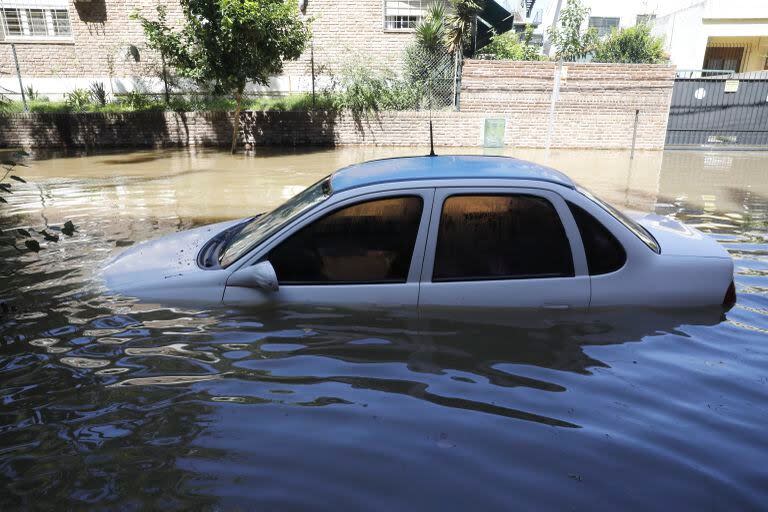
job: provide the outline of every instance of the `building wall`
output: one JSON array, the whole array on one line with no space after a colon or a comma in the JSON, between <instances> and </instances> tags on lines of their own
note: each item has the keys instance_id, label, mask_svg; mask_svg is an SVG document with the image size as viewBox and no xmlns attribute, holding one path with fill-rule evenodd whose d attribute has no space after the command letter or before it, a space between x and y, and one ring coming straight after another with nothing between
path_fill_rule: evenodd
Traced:
<instances>
[{"instance_id":1,"label":"building wall","mask_svg":"<svg viewBox=\"0 0 768 512\"><path fill-rule=\"evenodd\" d=\"M665 41L665 47L670 56L671 63L680 69L697 70L702 68L707 45L711 43L737 43L739 38L748 38L749 58L743 63L741 71L751 71L762 70L765 60L768 55L768 3L764 0L741 0L737 2L721 0L704 0L681 9L675 10L657 18L653 29L654 33L663 37Z\"/></svg>"},{"instance_id":2,"label":"building wall","mask_svg":"<svg viewBox=\"0 0 768 512\"><path fill-rule=\"evenodd\" d=\"M642 149L663 149L669 104L675 68L657 65L569 64L555 108L551 148L601 148L624 149L631 147L636 110L638 110L636 147ZM436 145L483 146L485 119L505 119L504 143L509 147L546 147L555 62L467 61L462 82L462 111L440 111L432 113ZM0 146L46 147L227 146L232 129L230 116L224 112L204 113L147 112L132 114L19 114L0 117ZM426 145L429 140L429 112L385 112L367 115L338 114L331 112L244 112L242 142L260 145L326 145L349 144L392 145Z\"/></svg>"},{"instance_id":3,"label":"building wall","mask_svg":"<svg viewBox=\"0 0 768 512\"><path fill-rule=\"evenodd\" d=\"M87 88L93 81L101 81L112 91L119 93L136 89L158 92L162 89L157 55L146 47L145 38L139 22L129 18L134 11L150 18L155 18L156 0L94 0L87 2L68 1L72 38L66 41L20 40L15 41L19 64L24 81L52 99L58 99L63 93L78 88ZM383 0L309 0L304 17L312 20L316 74L327 75L338 70L344 63L356 60L369 65L399 69L403 49L413 41L413 30L388 31L383 28ZM284 76L273 78L269 91L279 93L311 90L310 67L310 53L309 49L298 61L286 63ZM0 40L0 86L18 93L18 85L9 41ZM183 16L178 2L163 2L167 9L170 23L179 22ZM133 44L139 51L141 62L135 62L127 49Z\"/></svg>"},{"instance_id":4,"label":"building wall","mask_svg":"<svg viewBox=\"0 0 768 512\"><path fill-rule=\"evenodd\" d=\"M638 15L654 15L658 17L663 16L673 11L681 9L700 2L702 0L623 0L619 1L613 0L582 0L583 4L590 9L589 17L620 17L619 27L624 28L635 26ZM544 34L546 39L547 30L553 23L558 0L550 0L543 12L541 24L535 32ZM561 9L565 7L568 0L562 0ZM584 30L588 25L588 19L585 19L583 26Z\"/></svg>"},{"instance_id":5,"label":"building wall","mask_svg":"<svg viewBox=\"0 0 768 512\"><path fill-rule=\"evenodd\" d=\"M139 22L129 18L135 10L153 18L157 2L153 0L95 0L88 2L75 2L69 0L68 7L72 36L70 40L14 40L20 69L25 84L31 84L36 90L54 97L76 88L88 88L91 82L100 81L104 83L108 91L123 92L137 88L157 86L159 73L157 56L146 47L144 34ZM0 40L0 86L18 92L19 87L13 62L10 40L6 41ZM173 22L181 18L181 4L169 1L166 5L169 21ZM139 62L135 61L129 50L132 44L139 52Z\"/></svg>"},{"instance_id":6,"label":"building wall","mask_svg":"<svg viewBox=\"0 0 768 512\"><path fill-rule=\"evenodd\" d=\"M370 66L389 69L397 69L401 66L403 50L414 41L413 30L384 30L384 0L309 0L305 14L306 18L312 19L313 47L316 73L325 75L336 72L345 64L358 62ZM294 77L308 77L310 73L310 54L308 50L298 61L285 63L285 74Z\"/></svg>"}]
</instances>

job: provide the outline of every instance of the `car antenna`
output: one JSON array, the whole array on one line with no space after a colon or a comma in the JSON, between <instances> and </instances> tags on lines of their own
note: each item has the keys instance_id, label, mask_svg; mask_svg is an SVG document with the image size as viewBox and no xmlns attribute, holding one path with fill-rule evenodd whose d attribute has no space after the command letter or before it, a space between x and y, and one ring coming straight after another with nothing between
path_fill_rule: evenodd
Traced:
<instances>
[{"instance_id":1,"label":"car antenna","mask_svg":"<svg viewBox=\"0 0 768 512\"><path fill-rule=\"evenodd\" d=\"M436 154L434 150L433 135L433 129L432 122L431 118L429 122L430 134L430 151L429 156L432 157L436 156Z\"/></svg>"},{"instance_id":2,"label":"car antenna","mask_svg":"<svg viewBox=\"0 0 768 512\"><path fill-rule=\"evenodd\" d=\"M433 131L432 118L432 109L431 78L428 82L429 88L429 102L428 100L429 108L429 122L430 144L430 151L429 156L432 157L436 156L434 149Z\"/></svg>"}]
</instances>

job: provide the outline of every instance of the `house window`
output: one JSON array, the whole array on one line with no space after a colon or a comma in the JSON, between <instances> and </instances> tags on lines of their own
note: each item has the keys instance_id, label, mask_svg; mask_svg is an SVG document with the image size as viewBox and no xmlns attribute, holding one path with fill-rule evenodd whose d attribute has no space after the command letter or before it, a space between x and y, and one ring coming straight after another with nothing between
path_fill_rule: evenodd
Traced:
<instances>
[{"instance_id":1,"label":"house window","mask_svg":"<svg viewBox=\"0 0 768 512\"><path fill-rule=\"evenodd\" d=\"M605 36L609 34L613 28L618 28L620 20L620 18L616 17L589 17L589 27L596 29L599 37Z\"/></svg>"},{"instance_id":2,"label":"house window","mask_svg":"<svg viewBox=\"0 0 768 512\"><path fill-rule=\"evenodd\" d=\"M648 25L653 23L657 15L653 14L640 14L636 16L636 25Z\"/></svg>"},{"instance_id":3,"label":"house window","mask_svg":"<svg viewBox=\"0 0 768 512\"><path fill-rule=\"evenodd\" d=\"M43 4L30 0L22 2L16 1L12 2L0 0L0 34L4 38L45 39L71 37L71 28L67 3L62 1L48 1Z\"/></svg>"},{"instance_id":4,"label":"house window","mask_svg":"<svg viewBox=\"0 0 768 512\"><path fill-rule=\"evenodd\" d=\"M421 19L423 18L431 0L385 0L384 5L384 28L390 30L414 29Z\"/></svg>"},{"instance_id":5,"label":"house window","mask_svg":"<svg viewBox=\"0 0 768 512\"><path fill-rule=\"evenodd\" d=\"M740 72L745 48L736 46L732 47L726 46L719 47L715 46L711 46L706 48L703 66L703 69L710 70L719 70L735 72Z\"/></svg>"}]
</instances>

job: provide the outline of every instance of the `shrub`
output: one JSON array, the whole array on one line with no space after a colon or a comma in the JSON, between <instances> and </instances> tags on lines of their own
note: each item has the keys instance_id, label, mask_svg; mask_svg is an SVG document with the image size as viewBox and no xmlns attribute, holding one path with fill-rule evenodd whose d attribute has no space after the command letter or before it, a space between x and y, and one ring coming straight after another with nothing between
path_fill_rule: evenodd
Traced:
<instances>
[{"instance_id":1,"label":"shrub","mask_svg":"<svg viewBox=\"0 0 768 512\"><path fill-rule=\"evenodd\" d=\"M500 34L494 34L491 38L491 42L482 49L481 56L494 59L503 59L523 61L529 61L542 60L543 56L541 55L537 46L530 43L533 33L533 27L529 25L522 36L514 31L510 31Z\"/></svg>"},{"instance_id":2,"label":"shrub","mask_svg":"<svg viewBox=\"0 0 768 512\"><path fill-rule=\"evenodd\" d=\"M132 111L148 109L152 106L152 101L150 97L138 91L131 91L120 97L119 103L129 110Z\"/></svg>"},{"instance_id":3,"label":"shrub","mask_svg":"<svg viewBox=\"0 0 768 512\"><path fill-rule=\"evenodd\" d=\"M35 90L33 86L30 84L25 87L25 93L26 99L31 101L39 99L39 92Z\"/></svg>"},{"instance_id":4,"label":"shrub","mask_svg":"<svg viewBox=\"0 0 768 512\"><path fill-rule=\"evenodd\" d=\"M52 102L45 98L43 99L37 99L28 103L29 109L30 112L39 113L65 113L72 110L71 106L65 101L56 101Z\"/></svg>"},{"instance_id":5,"label":"shrub","mask_svg":"<svg viewBox=\"0 0 768 512\"><path fill-rule=\"evenodd\" d=\"M581 27L591 11L588 7L584 6L581 0L568 0L567 5L561 12L558 24L550 27L548 31L549 38L556 49L555 58L567 61L575 61L585 57L595 49L598 43L597 31L593 28L588 28L586 32L582 32Z\"/></svg>"},{"instance_id":6,"label":"shrub","mask_svg":"<svg viewBox=\"0 0 768 512\"><path fill-rule=\"evenodd\" d=\"M391 75L376 71L360 63L352 63L343 67L339 81L340 90L335 97L334 107L339 110L350 110L356 113L385 110L392 101L393 94L391 90L396 79Z\"/></svg>"},{"instance_id":7,"label":"shrub","mask_svg":"<svg viewBox=\"0 0 768 512\"><path fill-rule=\"evenodd\" d=\"M92 82L90 85L90 96L94 103L99 104L97 105L105 106L107 101L107 94L103 82Z\"/></svg>"},{"instance_id":8,"label":"shrub","mask_svg":"<svg viewBox=\"0 0 768 512\"><path fill-rule=\"evenodd\" d=\"M619 30L614 29L606 39L599 44L595 52L594 60L598 62L615 63L660 63L668 60L663 48L663 38L652 35L650 27L646 24L641 24L636 26Z\"/></svg>"},{"instance_id":9,"label":"shrub","mask_svg":"<svg viewBox=\"0 0 768 512\"><path fill-rule=\"evenodd\" d=\"M65 103L72 111L79 112L87 110L91 102L90 91L83 89L76 89L65 95Z\"/></svg>"}]
</instances>

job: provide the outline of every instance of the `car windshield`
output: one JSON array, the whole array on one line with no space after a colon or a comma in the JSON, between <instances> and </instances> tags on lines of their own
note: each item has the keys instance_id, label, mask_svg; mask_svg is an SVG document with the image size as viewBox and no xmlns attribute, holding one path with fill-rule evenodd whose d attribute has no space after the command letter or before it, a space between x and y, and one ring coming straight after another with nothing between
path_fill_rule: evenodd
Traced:
<instances>
[{"instance_id":1,"label":"car windshield","mask_svg":"<svg viewBox=\"0 0 768 512\"><path fill-rule=\"evenodd\" d=\"M247 223L229 242L221 254L219 262L222 267L227 267L246 253L255 245L283 225L296 218L304 212L327 199L331 194L330 177L326 177L293 197L272 211L259 216Z\"/></svg>"},{"instance_id":2,"label":"car windshield","mask_svg":"<svg viewBox=\"0 0 768 512\"><path fill-rule=\"evenodd\" d=\"M615 218L634 234L652 250L657 253L660 253L660 246L656 240L644 227L609 204L599 199L587 190L576 186L576 190L606 211Z\"/></svg>"}]
</instances>

